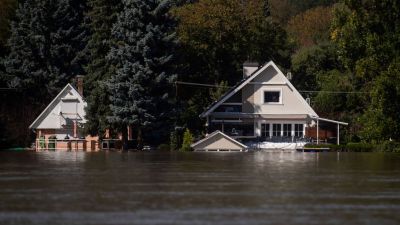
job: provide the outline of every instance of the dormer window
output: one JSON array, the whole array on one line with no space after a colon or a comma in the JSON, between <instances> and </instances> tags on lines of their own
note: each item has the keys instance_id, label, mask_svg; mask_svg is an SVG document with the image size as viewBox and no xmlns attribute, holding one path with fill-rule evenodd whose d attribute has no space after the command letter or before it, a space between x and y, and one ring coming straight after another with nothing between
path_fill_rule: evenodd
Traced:
<instances>
[{"instance_id":1,"label":"dormer window","mask_svg":"<svg viewBox=\"0 0 400 225\"><path fill-rule=\"evenodd\" d=\"M282 91L280 90L265 90L263 94L263 102L266 104L281 104L282 102Z\"/></svg>"}]
</instances>

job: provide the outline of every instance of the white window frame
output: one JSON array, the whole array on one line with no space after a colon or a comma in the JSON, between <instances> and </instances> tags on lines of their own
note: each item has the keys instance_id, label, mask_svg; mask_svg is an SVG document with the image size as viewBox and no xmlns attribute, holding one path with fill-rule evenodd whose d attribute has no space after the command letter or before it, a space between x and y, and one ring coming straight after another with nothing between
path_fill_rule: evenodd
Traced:
<instances>
[{"instance_id":1,"label":"white window frame","mask_svg":"<svg viewBox=\"0 0 400 225\"><path fill-rule=\"evenodd\" d=\"M294 126L293 130L294 128L294 135L297 137L304 137L305 135L305 124L297 123L295 123ZM296 136L296 129L296 125L302 125L302 128L304 128L300 131L299 129L297 132L302 132L302 136Z\"/></svg>"},{"instance_id":2,"label":"white window frame","mask_svg":"<svg viewBox=\"0 0 400 225\"><path fill-rule=\"evenodd\" d=\"M260 125L260 132L261 130L260 135L262 137L265 137L262 135L263 133L263 125L267 125L268 127L268 131L266 130L264 131L269 133L268 134L268 136L264 136L266 137L270 137L272 136L271 129L272 124L271 123L267 123L261 122Z\"/></svg>"},{"instance_id":3,"label":"white window frame","mask_svg":"<svg viewBox=\"0 0 400 225\"><path fill-rule=\"evenodd\" d=\"M272 135L270 136L275 137L282 137L283 133L283 130L282 123L272 123ZM276 131L274 131L274 125L279 125L280 129ZM279 134L277 136L273 134L275 133Z\"/></svg>"},{"instance_id":4,"label":"white window frame","mask_svg":"<svg viewBox=\"0 0 400 225\"><path fill-rule=\"evenodd\" d=\"M266 89L262 89L261 96L261 103L267 105L279 105L284 103L282 103L283 101L283 89L281 88L264 88ZM279 92L280 96L279 94L279 102L267 102L263 101L265 100L265 92Z\"/></svg>"}]
</instances>

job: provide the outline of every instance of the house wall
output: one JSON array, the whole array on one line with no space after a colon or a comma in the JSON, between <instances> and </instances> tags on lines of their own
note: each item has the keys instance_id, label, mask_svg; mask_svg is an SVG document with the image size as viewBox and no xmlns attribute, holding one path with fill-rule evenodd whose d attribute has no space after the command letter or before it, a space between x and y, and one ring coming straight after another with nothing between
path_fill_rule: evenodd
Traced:
<instances>
[{"instance_id":1,"label":"house wall","mask_svg":"<svg viewBox=\"0 0 400 225\"><path fill-rule=\"evenodd\" d=\"M82 139L72 140L74 139L66 140L64 139L66 135L65 130L49 129L38 129L37 131L36 129L37 138L36 142L37 150L41 150L39 140L41 136L44 136L45 140L45 148L46 150L49 146L49 137L54 136L58 137L57 138L56 144L55 148L59 150L72 150L76 149L78 150L93 151L97 151L100 149L99 140L98 136L91 136L89 135L84 138L86 139ZM72 138L71 134L70 137Z\"/></svg>"},{"instance_id":2,"label":"house wall","mask_svg":"<svg viewBox=\"0 0 400 225\"><path fill-rule=\"evenodd\" d=\"M240 146L225 138L223 135L218 134L208 139L194 147L194 150L219 150L217 149L224 150L242 150L244 149Z\"/></svg>"},{"instance_id":3,"label":"house wall","mask_svg":"<svg viewBox=\"0 0 400 225\"><path fill-rule=\"evenodd\" d=\"M77 113L83 117L85 114L84 108L86 104L76 90L68 86L57 96L57 98L51 104L45 113L45 117L33 128L40 129L59 129L63 127L66 123L65 119L61 116L61 112L66 113ZM64 102L60 100L68 96L71 97L71 96L77 98L78 102ZM84 118L81 118L83 120L79 120L80 123L84 123L86 122Z\"/></svg>"},{"instance_id":4,"label":"house wall","mask_svg":"<svg viewBox=\"0 0 400 225\"><path fill-rule=\"evenodd\" d=\"M333 129L325 129L320 127L319 130L319 139L323 140L325 139L336 138L337 136L337 131L336 131ZM306 133L307 137L310 137L314 139L317 139L317 128L315 127L310 127L306 129Z\"/></svg>"},{"instance_id":5,"label":"house wall","mask_svg":"<svg viewBox=\"0 0 400 225\"><path fill-rule=\"evenodd\" d=\"M286 78L271 66L266 69L263 72L247 85L249 90L253 86L253 96L247 98L253 99L254 105L254 113L265 114L308 114L315 115L311 108L307 104L302 96L295 90L290 87ZM281 92L281 97L282 99L280 103L264 103L264 91L268 90L276 90ZM247 90L243 92L251 92Z\"/></svg>"}]
</instances>

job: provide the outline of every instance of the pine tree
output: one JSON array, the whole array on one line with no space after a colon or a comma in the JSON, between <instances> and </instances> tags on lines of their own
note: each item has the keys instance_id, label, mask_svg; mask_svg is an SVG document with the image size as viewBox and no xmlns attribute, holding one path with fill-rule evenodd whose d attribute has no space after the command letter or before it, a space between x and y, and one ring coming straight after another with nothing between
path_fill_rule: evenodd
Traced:
<instances>
[{"instance_id":1,"label":"pine tree","mask_svg":"<svg viewBox=\"0 0 400 225\"><path fill-rule=\"evenodd\" d=\"M75 76L83 72L81 65L82 63L79 53L85 46L87 34L83 26L83 15L85 7L84 1L74 0L31 0L20 3L16 13L16 19L11 26L11 36L8 43L10 50L10 54L5 58L4 63L6 73L11 77L8 81L10 85L23 89L32 97L46 101L52 97Z\"/></svg>"},{"instance_id":2,"label":"pine tree","mask_svg":"<svg viewBox=\"0 0 400 225\"><path fill-rule=\"evenodd\" d=\"M131 124L141 135L143 130L147 130L155 127L158 121L166 123L166 119L170 110L169 97L168 93L171 87L170 83L174 80L175 76L170 71L170 63L173 58L172 51L175 44L175 35L171 32L172 24L168 16L167 12L171 4L170 1L160 0L123 0L124 9L118 16L118 20L114 25L112 31L112 36L116 41L116 45L112 46L108 59L111 64L115 65L116 71L109 80L107 86L111 95L110 102L111 114L108 118L109 122L116 126L122 132L123 142L126 143L126 127Z\"/></svg>"},{"instance_id":3,"label":"pine tree","mask_svg":"<svg viewBox=\"0 0 400 225\"><path fill-rule=\"evenodd\" d=\"M121 9L122 4L121 0L89 0L88 4L91 9L88 13L89 28L92 34L89 39L88 43L84 52L89 62L85 69L86 74L85 79L85 92L87 104L86 111L86 116L87 122L85 126L87 132L93 135L98 135L103 138L106 128L110 128L106 118L106 116L110 114L109 103L109 94L105 85L104 82L109 79L114 72L114 67L105 59L110 50L112 41L111 34L112 25L116 22L118 13Z\"/></svg>"}]
</instances>

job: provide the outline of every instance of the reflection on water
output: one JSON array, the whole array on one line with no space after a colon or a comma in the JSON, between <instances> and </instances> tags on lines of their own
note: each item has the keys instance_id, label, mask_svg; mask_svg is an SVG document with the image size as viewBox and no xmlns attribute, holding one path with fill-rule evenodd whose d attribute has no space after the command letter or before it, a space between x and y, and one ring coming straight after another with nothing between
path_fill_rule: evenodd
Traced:
<instances>
[{"instance_id":1,"label":"reflection on water","mask_svg":"<svg viewBox=\"0 0 400 225\"><path fill-rule=\"evenodd\" d=\"M93 153L73 152L44 152L40 153L18 152L0 152L0 224L118 224L290 224L400 224L400 155L392 154L362 153L291 153L287 152L223 153L130 153L104 152Z\"/></svg>"}]
</instances>

